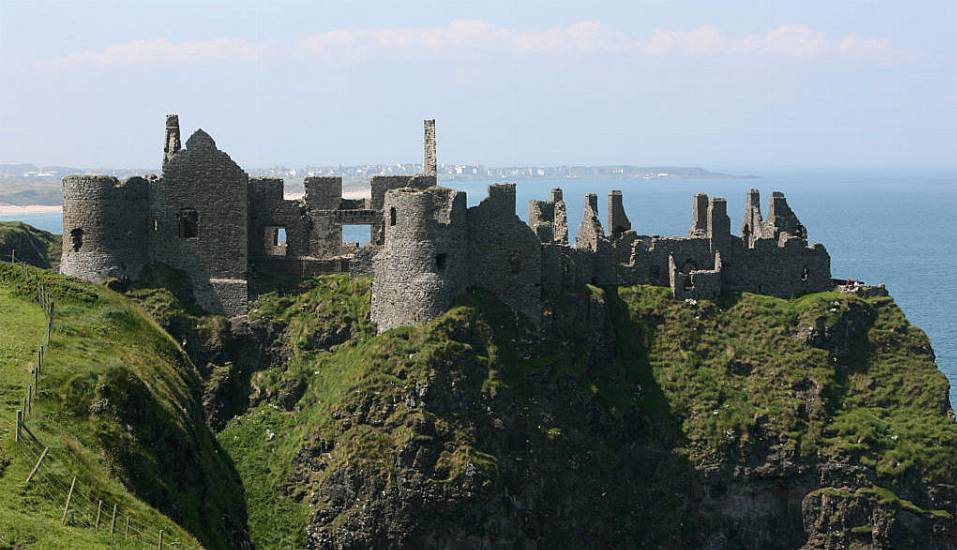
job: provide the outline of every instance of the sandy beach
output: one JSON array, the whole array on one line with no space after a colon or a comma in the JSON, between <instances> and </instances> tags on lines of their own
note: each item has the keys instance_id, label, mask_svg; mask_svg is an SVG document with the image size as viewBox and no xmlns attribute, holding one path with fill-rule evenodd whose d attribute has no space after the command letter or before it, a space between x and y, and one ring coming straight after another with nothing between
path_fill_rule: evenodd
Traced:
<instances>
[{"instance_id":1,"label":"sandy beach","mask_svg":"<svg viewBox=\"0 0 957 550\"><path fill-rule=\"evenodd\" d=\"M62 211L62 206L56 205L13 205L4 203L0 203L0 216L11 216L35 214L39 214L54 213Z\"/></svg>"}]
</instances>

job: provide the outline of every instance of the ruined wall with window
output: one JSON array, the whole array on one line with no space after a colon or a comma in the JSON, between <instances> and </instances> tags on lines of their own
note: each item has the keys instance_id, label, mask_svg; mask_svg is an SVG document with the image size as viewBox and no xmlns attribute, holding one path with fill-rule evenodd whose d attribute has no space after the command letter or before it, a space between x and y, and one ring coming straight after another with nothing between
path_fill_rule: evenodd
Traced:
<instances>
[{"instance_id":1,"label":"ruined wall with window","mask_svg":"<svg viewBox=\"0 0 957 550\"><path fill-rule=\"evenodd\" d=\"M152 219L151 246L152 260L186 272L190 276L197 301L207 311L232 315L244 313L247 306L248 242L248 176L227 154L219 150L211 137L202 130L198 130L187 140L185 149L166 151L162 178L153 184L149 212Z\"/></svg>"},{"instance_id":2,"label":"ruined wall with window","mask_svg":"<svg viewBox=\"0 0 957 550\"><path fill-rule=\"evenodd\" d=\"M111 176L69 176L63 179L64 218L64 236L60 269L63 273L93 281L135 278L149 261L148 208L149 182L142 178L131 178L122 182Z\"/></svg>"},{"instance_id":3,"label":"ruined wall with window","mask_svg":"<svg viewBox=\"0 0 957 550\"><path fill-rule=\"evenodd\" d=\"M692 222L686 238L638 234L625 211L621 190L608 194L608 232L601 225L597 195L587 194L575 246L569 245L567 213L562 189L552 189L548 200L530 200L528 224L517 217L515 184L494 184L481 204L467 209L465 193L437 186L433 169L429 175L372 177L368 199L344 199L340 177L310 177L305 179L305 196L299 200L286 200L281 178L251 178L202 130L196 130L181 149L178 116L167 116L162 177L132 178L124 182L106 176L69 176L64 179L64 241L61 271L87 280L134 279L153 261L183 271L191 278L198 305L211 312L237 316L248 309L250 272L291 274L303 277L332 272L374 274L372 316L380 330L431 319L445 310L470 287L485 289L539 326L544 312L569 289L590 283L604 286L646 284L669 286L677 298L712 298L725 291L747 291L787 297L831 288L830 259L822 244L808 245L806 230L781 193L771 194L767 218L762 217L758 190L749 190L740 235L732 235L725 198L696 194L692 199ZM371 242L363 246L342 241L344 225L369 225ZM434 121L427 121L425 160L435 166Z\"/></svg>"},{"instance_id":4,"label":"ruined wall with window","mask_svg":"<svg viewBox=\"0 0 957 550\"><path fill-rule=\"evenodd\" d=\"M489 187L488 196L478 205L468 209L468 258L470 286L490 290L506 304L526 316L536 324L540 323L542 308L542 247L539 239L529 226L516 215L516 184L496 184Z\"/></svg>"},{"instance_id":5,"label":"ruined wall with window","mask_svg":"<svg viewBox=\"0 0 957 550\"><path fill-rule=\"evenodd\" d=\"M372 292L371 315L380 332L397 326L410 325L436 317L449 308L455 298L464 293L468 285L468 257L465 245L468 230L465 193L441 187L433 187L423 190L400 186L383 194L383 208L387 213L384 220L384 243L372 259L375 278Z\"/></svg>"}]
</instances>

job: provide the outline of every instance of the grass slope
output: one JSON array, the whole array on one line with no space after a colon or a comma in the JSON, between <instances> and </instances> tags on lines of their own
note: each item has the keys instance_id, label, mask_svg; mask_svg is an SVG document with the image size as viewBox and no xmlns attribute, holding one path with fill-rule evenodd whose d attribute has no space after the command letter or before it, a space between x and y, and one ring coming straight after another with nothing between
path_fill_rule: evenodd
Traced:
<instances>
[{"instance_id":1,"label":"grass slope","mask_svg":"<svg viewBox=\"0 0 957 550\"><path fill-rule=\"evenodd\" d=\"M51 452L31 486L24 483L35 457L14 443L13 419L32 377L29 368L46 326L42 310L34 301L35 285L20 283L16 268L0 262L0 413L6 420L0 426L0 547L59 548L94 548L111 546L104 518L101 530L60 524L64 496L71 477L77 475L76 505L79 511L70 524L94 523L95 501L115 502L134 517L134 526L155 533L163 527L168 537L187 545L197 545L197 539L210 548L230 548L227 532L244 527L243 493L231 463L204 424L197 393L199 382L195 369L176 344L138 306L110 290L34 269L33 275L42 279L57 306L56 329L46 359L33 415L26 420L30 429Z\"/></svg>"}]
</instances>

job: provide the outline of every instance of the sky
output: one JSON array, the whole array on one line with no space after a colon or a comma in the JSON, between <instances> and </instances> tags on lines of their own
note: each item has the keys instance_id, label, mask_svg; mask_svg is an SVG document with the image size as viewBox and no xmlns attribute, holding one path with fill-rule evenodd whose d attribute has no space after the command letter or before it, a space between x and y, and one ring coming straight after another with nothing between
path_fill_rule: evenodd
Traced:
<instances>
[{"instance_id":1,"label":"sky","mask_svg":"<svg viewBox=\"0 0 957 550\"><path fill-rule=\"evenodd\" d=\"M205 129L241 166L252 167L421 162L422 119L437 118L439 162L505 165L617 164L698 166L744 170L772 167L957 168L957 2L839 1L818 2L662 1L337 1L22 1L0 0L0 162L93 167L159 167L166 113L179 113L184 139L197 128Z\"/></svg>"}]
</instances>

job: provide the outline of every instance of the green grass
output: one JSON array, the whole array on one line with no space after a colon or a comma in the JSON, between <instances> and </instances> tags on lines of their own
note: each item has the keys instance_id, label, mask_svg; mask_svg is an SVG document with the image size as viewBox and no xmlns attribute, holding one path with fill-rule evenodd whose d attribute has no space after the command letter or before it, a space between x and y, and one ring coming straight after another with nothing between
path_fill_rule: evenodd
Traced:
<instances>
[{"instance_id":1,"label":"green grass","mask_svg":"<svg viewBox=\"0 0 957 550\"><path fill-rule=\"evenodd\" d=\"M45 317L34 299L34 283L19 284L18 268L0 263L0 416L12 420L0 423L0 455L8 465L0 475L0 536L4 545L46 548L109 546L110 535L87 528L58 526L66 489L73 475L77 475L78 505L85 507L86 519L78 515L74 522L90 521L98 499L116 503L150 531L165 528L167 537L195 546L197 537L209 548L228 548L224 515L243 527L243 493L228 458L203 423L198 400L199 374L173 340L136 305L110 290L37 270L31 272L43 280L57 306L56 329L46 359L33 414L26 423L51 453L29 488L24 483L35 453L14 444L13 419L31 380L30 364L45 329Z\"/></svg>"},{"instance_id":2,"label":"green grass","mask_svg":"<svg viewBox=\"0 0 957 550\"><path fill-rule=\"evenodd\" d=\"M38 267L49 268L54 268L60 263L61 247L61 236L52 234L21 222L14 222L0 221L0 258L8 262L14 252L18 261L25 262Z\"/></svg>"},{"instance_id":3,"label":"green grass","mask_svg":"<svg viewBox=\"0 0 957 550\"><path fill-rule=\"evenodd\" d=\"M368 321L369 281L335 276L312 280L299 291L265 294L250 315L282 324L292 353L288 365L255 374L252 384L272 395L293 384L306 389L289 412L268 400L232 421L218 437L235 458L249 497L250 529L260 548L302 547L302 534L313 513L339 513L332 525L348 523L354 511L342 512L316 496L332 473L358 467L391 480L394 453L424 435L411 428L425 422L434 427L429 439L442 448L427 483L454 487L473 474L484 491L501 491L515 483L515 460L532 447L541 463L578 465L565 489L586 493L602 489L601 502L625 506L639 494L662 501L662 510L641 512L678 532L683 527L665 512L676 487L664 478L643 479L621 461L635 449L584 430L580 423L581 408L564 399L585 399L612 422L641 422L649 437L671 454L655 465L679 479L694 468L777 454L808 467L821 461L846 461L872 467L880 484L869 490L878 502L939 518L948 513L895 495L904 479L925 478L933 484L955 486L957 427L947 419L947 382L933 362L926 335L908 323L891 299L820 293L789 300L751 294L731 295L693 305L673 300L666 288L643 286L612 288L582 287L577 298L608 307L615 336L613 362L596 368L585 363L594 342L546 340L487 293L471 292L456 307L430 323L376 335ZM318 441L330 441L323 468L305 479L293 463L301 451ZM408 388L437 385L449 392L426 398L425 406L406 406ZM484 412L492 402L523 410L522 422ZM543 395L543 387L572 380L572 393L553 399ZM624 489L620 477L637 475L647 487ZM517 448L503 438L502 429L524 442ZM814 340L810 327L832 335Z\"/></svg>"}]
</instances>

